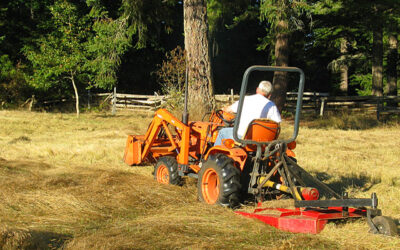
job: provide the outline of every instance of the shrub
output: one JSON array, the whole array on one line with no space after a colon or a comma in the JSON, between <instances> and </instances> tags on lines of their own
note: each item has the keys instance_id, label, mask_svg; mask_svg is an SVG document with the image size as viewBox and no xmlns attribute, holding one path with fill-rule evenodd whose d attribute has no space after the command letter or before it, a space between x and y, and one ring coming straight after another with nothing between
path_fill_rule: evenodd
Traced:
<instances>
[{"instance_id":1,"label":"shrub","mask_svg":"<svg viewBox=\"0 0 400 250\"><path fill-rule=\"evenodd\" d=\"M184 103L184 88L186 67L185 58L185 52L179 45L178 47L166 53L166 58L155 73L160 83L162 93L167 96L166 103L163 105L174 110L182 110Z\"/></svg>"},{"instance_id":2,"label":"shrub","mask_svg":"<svg viewBox=\"0 0 400 250\"><path fill-rule=\"evenodd\" d=\"M8 105L14 106L22 102L28 98L31 92L29 87L25 79L25 75L23 72L23 66L19 62L15 67L12 62L7 55L2 55L0 58L0 102L1 106Z\"/></svg>"}]
</instances>

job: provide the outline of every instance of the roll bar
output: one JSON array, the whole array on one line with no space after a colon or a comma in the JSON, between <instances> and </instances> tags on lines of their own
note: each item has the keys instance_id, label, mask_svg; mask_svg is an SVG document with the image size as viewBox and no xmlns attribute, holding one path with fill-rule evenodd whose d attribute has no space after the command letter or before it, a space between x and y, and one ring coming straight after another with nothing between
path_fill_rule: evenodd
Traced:
<instances>
[{"instance_id":1,"label":"roll bar","mask_svg":"<svg viewBox=\"0 0 400 250\"><path fill-rule=\"evenodd\" d=\"M233 136L236 141L245 144L254 144L258 145L267 144L271 143L271 141L267 142L259 142L250 140L246 140L239 138L237 132L242 112L244 100L247 88L249 76L251 72L256 71L276 72L277 71L284 72L288 72L299 73L300 77L298 89L297 101L293 134L291 138L286 140L275 140L284 142L289 143L295 140L298 134L299 126L300 115L302 106L302 100L304 89L304 85L305 77L304 73L300 68L292 67L265 66L254 65L248 68L244 73L241 87L239 103L238 104L238 109L234 125L233 132Z\"/></svg>"}]
</instances>

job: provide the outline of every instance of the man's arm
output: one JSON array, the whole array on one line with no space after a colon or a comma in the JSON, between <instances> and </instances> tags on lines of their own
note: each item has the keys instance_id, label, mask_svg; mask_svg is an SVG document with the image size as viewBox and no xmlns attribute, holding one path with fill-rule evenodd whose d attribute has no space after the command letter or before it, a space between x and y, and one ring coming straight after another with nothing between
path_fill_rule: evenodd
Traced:
<instances>
[{"instance_id":1,"label":"man's arm","mask_svg":"<svg viewBox=\"0 0 400 250\"><path fill-rule=\"evenodd\" d=\"M223 110L224 112L233 113L237 113L238 103L238 101L236 101L236 102L229 106L224 107Z\"/></svg>"},{"instance_id":2,"label":"man's arm","mask_svg":"<svg viewBox=\"0 0 400 250\"><path fill-rule=\"evenodd\" d=\"M229 106L225 106L223 109L224 112L231 113L235 113L232 108L231 106L233 106L231 105Z\"/></svg>"}]
</instances>

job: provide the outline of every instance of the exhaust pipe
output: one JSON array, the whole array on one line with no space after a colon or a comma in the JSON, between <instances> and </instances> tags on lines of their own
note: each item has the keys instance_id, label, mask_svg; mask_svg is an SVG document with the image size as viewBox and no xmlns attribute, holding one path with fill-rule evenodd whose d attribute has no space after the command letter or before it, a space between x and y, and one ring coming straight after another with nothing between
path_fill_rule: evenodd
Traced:
<instances>
[{"instance_id":1,"label":"exhaust pipe","mask_svg":"<svg viewBox=\"0 0 400 250\"><path fill-rule=\"evenodd\" d=\"M185 93L184 110L182 116L182 123L185 123L183 124L188 125L188 120L189 116L187 108L188 96L188 66L186 61L185 83Z\"/></svg>"}]
</instances>

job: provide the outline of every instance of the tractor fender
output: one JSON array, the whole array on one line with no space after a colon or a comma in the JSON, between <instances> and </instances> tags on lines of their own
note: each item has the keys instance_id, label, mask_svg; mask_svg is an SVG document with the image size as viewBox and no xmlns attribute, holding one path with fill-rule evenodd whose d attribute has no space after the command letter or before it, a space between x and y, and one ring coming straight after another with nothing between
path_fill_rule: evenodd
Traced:
<instances>
[{"instance_id":1,"label":"tractor fender","mask_svg":"<svg viewBox=\"0 0 400 250\"><path fill-rule=\"evenodd\" d=\"M295 158L293 157L296 157L295 153L290 149L286 149L286 152L287 156Z\"/></svg>"},{"instance_id":2,"label":"tractor fender","mask_svg":"<svg viewBox=\"0 0 400 250\"><path fill-rule=\"evenodd\" d=\"M244 149L236 147L232 148L229 148L223 145L219 145L211 148L210 149L205 156L204 159L207 160L210 155L218 154L219 153L227 155L230 158L234 161L236 167L238 167L242 172L247 158L247 153Z\"/></svg>"}]
</instances>

